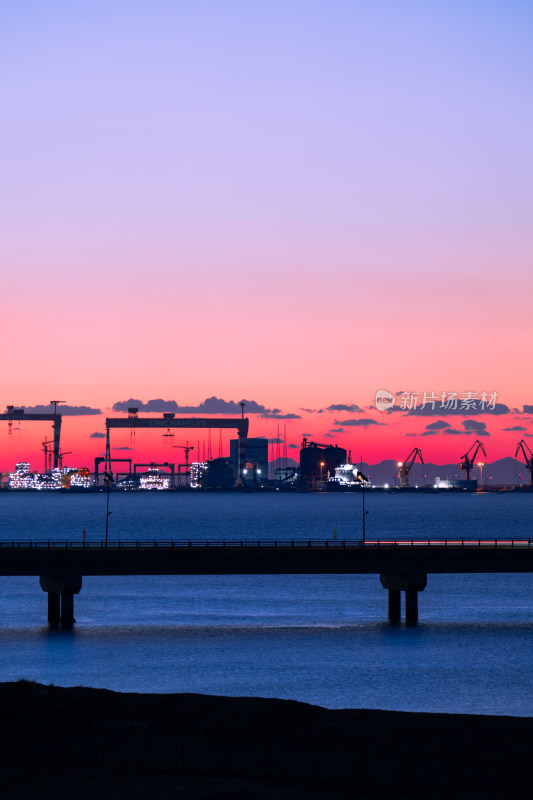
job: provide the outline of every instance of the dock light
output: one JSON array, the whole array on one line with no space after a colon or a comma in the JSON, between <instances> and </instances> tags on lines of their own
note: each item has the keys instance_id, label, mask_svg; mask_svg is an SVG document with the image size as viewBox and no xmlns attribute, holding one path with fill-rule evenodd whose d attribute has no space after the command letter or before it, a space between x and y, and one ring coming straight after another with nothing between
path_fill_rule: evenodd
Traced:
<instances>
[{"instance_id":1,"label":"dock light","mask_svg":"<svg viewBox=\"0 0 533 800\"><path fill-rule=\"evenodd\" d=\"M261 474L261 469L257 468L256 471L257 474Z\"/></svg>"},{"instance_id":2,"label":"dock light","mask_svg":"<svg viewBox=\"0 0 533 800\"><path fill-rule=\"evenodd\" d=\"M248 471L246 468L244 469L243 470L243 474L246 475Z\"/></svg>"},{"instance_id":3,"label":"dock light","mask_svg":"<svg viewBox=\"0 0 533 800\"><path fill-rule=\"evenodd\" d=\"M321 461L320 464L320 480L322 480L323 474L323 467L325 466L325 462Z\"/></svg>"},{"instance_id":4,"label":"dock light","mask_svg":"<svg viewBox=\"0 0 533 800\"><path fill-rule=\"evenodd\" d=\"M384 484L384 488L387 489L389 488L389 484Z\"/></svg>"},{"instance_id":5,"label":"dock light","mask_svg":"<svg viewBox=\"0 0 533 800\"><path fill-rule=\"evenodd\" d=\"M400 467L404 466L403 465L403 462L399 461L398 463L397 461L397 466Z\"/></svg>"}]
</instances>

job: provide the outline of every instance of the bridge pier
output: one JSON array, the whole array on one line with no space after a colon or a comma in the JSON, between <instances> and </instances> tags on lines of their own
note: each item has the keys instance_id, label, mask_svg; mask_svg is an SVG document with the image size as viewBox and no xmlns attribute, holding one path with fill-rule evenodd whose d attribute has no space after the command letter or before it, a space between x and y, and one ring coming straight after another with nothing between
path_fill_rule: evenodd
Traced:
<instances>
[{"instance_id":1,"label":"bridge pier","mask_svg":"<svg viewBox=\"0 0 533 800\"><path fill-rule=\"evenodd\" d=\"M65 627L69 627L75 622L74 613L74 595L80 592L82 585L82 580L81 575L73 574L58 576L40 576L39 581L42 590L48 594L48 622L53 625L60 624Z\"/></svg>"},{"instance_id":2,"label":"bridge pier","mask_svg":"<svg viewBox=\"0 0 533 800\"><path fill-rule=\"evenodd\" d=\"M405 617L407 622L412 623L418 621L418 592L423 590L427 584L427 573L414 573L412 574L380 574L380 581L383 587L388 590L388 611L389 621L394 622L398 622L401 617L401 591L405 591Z\"/></svg>"},{"instance_id":3,"label":"bridge pier","mask_svg":"<svg viewBox=\"0 0 533 800\"><path fill-rule=\"evenodd\" d=\"M392 589L388 589L388 613L389 621L394 622L398 622L401 617L401 594L400 590Z\"/></svg>"},{"instance_id":4,"label":"bridge pier","mask_svg":"<svg viewBox=\"0 0 533 800\"><path fill-rule=\"evenodd\" d=\"M61 616L60 609L60 602L61 594L53 592L48 592L48 623L55 625L59 624Z\"/></svg>"}]
</instances>

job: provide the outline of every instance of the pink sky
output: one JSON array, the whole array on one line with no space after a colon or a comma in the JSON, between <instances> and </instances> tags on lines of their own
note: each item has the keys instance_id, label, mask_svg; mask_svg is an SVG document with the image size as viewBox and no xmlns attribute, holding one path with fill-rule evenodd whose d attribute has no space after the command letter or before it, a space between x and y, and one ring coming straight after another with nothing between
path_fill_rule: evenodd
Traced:
<instances>
[{"instance_id":1,"label":"pink sky","mask_svg":"<svg viewBox=\"0 0 533 800\"><path fill-rule=\"evenodd\" d=\"M56 397L103 410L103 416L65 418L63 444L78 464L90 462L102 447L89 434L104 430L103 419L117 400L163 398L194 406L212 395L236 402L243 397L302 417L287 423L288 441L297 445L305 431L321 442L342 415L303 413L301 407L319 409L334 404L373 405L375 391L496 391L510 409L533 403L530 381L533 201L531 4L380 2L290 2L112 3L75 4L54 0L4 5L0 11L2 87L0 250L3 292L2 404L33 405ZM334 440L371 462L404 456L417 443L429 461L453 461L467 449L468 436L411 437L434 419L396 416L382 425L347 429ZM479 416L487 425L486 449L493 458L514 454L517 439L533 431L528 415ZM2 470L24 457L39 465L46 425L9 433L4 422L0 432ZM275 436L278 422L253 418L250 435ZM153 440L140 455L161 458L162 444ZM382 422L384 417L371 410L363 416Z\"/></svg>"}]
</instances>

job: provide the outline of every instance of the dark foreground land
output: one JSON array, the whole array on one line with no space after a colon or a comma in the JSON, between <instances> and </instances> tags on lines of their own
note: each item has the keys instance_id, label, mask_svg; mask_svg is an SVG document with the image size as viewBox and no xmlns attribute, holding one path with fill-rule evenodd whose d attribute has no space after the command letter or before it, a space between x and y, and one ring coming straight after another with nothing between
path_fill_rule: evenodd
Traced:
<instances>
[{"instance_id":1,"label":"dark foreground land","mask_svg":"<svg viewBox=\"0 0 533 800\"><path fill-rule=\"evenodd\" d=\"M200 800L254 800L374 798L383 800L401 798L518 798L531 796L531 766L533 758L533 719L523 718L408 713L361 710L333 711L292 701L218 697L188 694L124 694L85 688L63 688L22 682L0 684L0 797L27 800L35 798L114 798L178 798Z\"/></svg>"}]
</instances>

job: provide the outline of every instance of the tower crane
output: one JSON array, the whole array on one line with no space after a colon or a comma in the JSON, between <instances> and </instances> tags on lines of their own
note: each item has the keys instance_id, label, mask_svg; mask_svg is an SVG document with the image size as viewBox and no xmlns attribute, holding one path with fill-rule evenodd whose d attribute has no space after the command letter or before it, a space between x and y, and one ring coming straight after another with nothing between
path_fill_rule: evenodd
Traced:
<instances>
[{"instance_id":1,"label":"tower crane","mask_svg":"<svg viewBox=\"0 0 533 800\"><path fill-rule=\"evenodd\" d=\"M486 456L486 452L483 444L480 440L476 440L467 452L461 458L460 468L466 473L466 480L470 480L470 471L473 469L477 455L480 449L484 456Z\"/></svg>"},{"instance_id":2,"label":"tower crane","mask_svg":"<svg viewBox=\"0 0 533 800\"><path fill-rule=\"evenodd\" d=\"M409 476L413 465L418 457L421 463L424 463L421 450L418 448L413 448L413 449L407 458L404 462L398 462L400 483L400 487L405 488L409 488Z\"/></svg>"},{"instance_id":3,"label":"tower crane","mask_svg":"<svg viewBox=\"0 0 533 800\"><path fill-rule=\"evenodd\" d=\"M193 446L189 446L187 441L187 443L185 446L181 445L173 445L174 448L184 449L185 453L185 461L186 473L185 471L186 479L186 486L189 487L189 475L190 477L189 468L189 452L195 448Z\"/></svg>"},{"instance_id":4,"label":"tower crane","mask_svg":"<svg viewBox=\"0 0 533 800\"><path fill-rule=\"evenodd\" d=\"M515 457L518 456L520 451L521 451L524 458L526 468L527 468L530 474L530 487L533 487L533 453L530 448L524 440L520 440L518 444L516 450Z\"/></svg>"}]
</instances>

